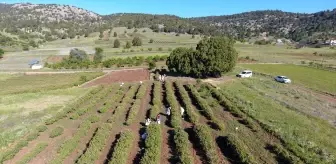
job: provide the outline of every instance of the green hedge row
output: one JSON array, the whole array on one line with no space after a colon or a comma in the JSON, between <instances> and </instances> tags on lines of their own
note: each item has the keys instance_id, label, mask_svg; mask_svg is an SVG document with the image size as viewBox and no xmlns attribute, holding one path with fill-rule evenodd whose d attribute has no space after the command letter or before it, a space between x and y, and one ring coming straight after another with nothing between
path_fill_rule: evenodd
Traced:
<instances>
[{"instance_id":1,"label":"green hedge row","mask_svg":"<svg viewBox=\"0 0 336 164\"><path fill-rule=\"evenodd\" d=\"M77 161L77 163L82 164L91 164L95 162L98 159L101 152L104 148L108 139L108 138L110 135L110 130L112 129L112 125L110 124L104 123L104 124L100 126L95 134L91 140L84 154L83 153Z\"/></svg>"},{"instance_id":2,"label":"green hedge row","mask_svg":"<svg viewBox=\"0 0 336 164\"><path fill-rule=\"evenodd\" d=\"M53 117L45 121L46 126L47 125L50 125L58 121L59 120L64 118L67 117L68 114L71 113L80 107L81 105L94 97L96 93L100 92L103 88L104 87L100 86L92 90L84 96L76 100L75 103L74 103L70 105L62 111L58 113Z\"/></svg>"},{"instance_id":3,"label":"green hedge row","mask_svg":"<svg viewBox=\"0 0 336 164\"><path fill-rule=\"evenodd\" d=\"M57 127L51 131L49 135L50 138L54 138L63 134L64 130L64 128L62 127Z\"/></svg>"},{"instance_id":4,"label":"green hedge row","mask_svg":"<svg viewBox=\"0 0 336 164\"><path fill-rule=\"evenodd\" d=\"M161 96L162 86L160 82L155 81L154 83L153 96L152 102L152 106L150 110L150 116L152 119L156 119L156 116L160 113L162 105L162 98Z\"/></svg>"},{"instance_id":5,"label":"green hedge row","mask_svg":"<svg viewBox=\"0 0 336 164\"><path fill-rule=\"evenodd\" d=\"M168 81L166 81L165 84L166 91L166 95L167 101L169 105L171 108L171 117L170 122L172 126L172 127L176 128L181 126L181 115L180 108L175 96L174 91L172 87L172 82Z\"/></svg>"},{"instance_id":6,"label":"green hedge row","mask_svg":"<svg viewBox=\"0 0 336 164\"><path fill-rule=\"evenodd\" d=\"M119 96L115 96L116 94L115 92L113 96L109 96L105 101L103 104L103 105L99 111L99 113L106 113L109 109L113 108L113 105L118 97ZM111 87L109 90L109 92L112 92L116 90L116 88L115 87Z\"/></svg>"},{"instance_id":7,"label":"green hedge row","mask_svg":"<svg viewBox=\"0 0 336 164\"><path fill-rule=\"evenodd\" d=\"M85 120L80 126L73 137L73 138L70 139L65 141L59 148L57 152L58 152L57 156L49 163L51 164L58 164L63 163L63 162L77 147L79 143L81 138L87 135L89 130L91 126L91 121L87 120Z\"/></svg>"},{"instance_id":8,"label":"green hedge row","mask_svg":"<svg viewBox=\"0 0 336 164\"><path fill-rule=\"evenodd\" d=\"M216 164L220 163L220 159L219 159L216 151L217 149L216 144L211 133L210 129L205 125L198 125L194 127L194 132L195 132L197 137L199 140L201 147L205 154L207 159L207 162L210 164Z\"/></svg>"},{"instance_id":9,"label":"green hedge row","mask_svg":"<svg viewBox=\"0 0 336 164\"><path fill-rule=\"evenodd\" d=\"M25 155L21 160L16 163L18 164L25 164L32 160L35 157L41 152L48 146L48 143L39 143L32 151L27 154L25 154Z\"/></svg>"},{"instance_id":10,"label":"green hedge row","mask_svg":"<svg viewBox=\"0 0 336 164\"><path fill-rule=\"evenodd\" d=\"M147 129L148 136L145 142L145 151L144 155L141 159L140 163L143 164L156 164L160 163L161 150L162 140L162 136L161 129L160 125L156 124L151 124L147 127L146 131Z\"/></svg>"},{"instance_id":11,"label":"green hedge row","mask_svg":"<svg viewBox=\"0 0 336 164\"><path fill-rule=\"evenodd\" d=\"M284 163L293 164L303 164L303 162L297 157L293 155L281 146L277 144L273 144L275 145L271 145L271 148L278 156Z\"/></svg>"},{"instance_id":12,"label":"green hedge row","mask_svg":"<svg viewBox=\"0 0 336 164\"><path fill-rule=\"evenodd\" d=\"M224 130L224 124L222 123L216 118L215 117L212 111L210 106L208 104L200 95L196 89L190 84L188 84L187 87L191 92L193 97L194 98L201 109L203 111L204 111L205 116L209 119L216 125L219 130Z\"/></svg>"},{"instance_id":13,"label":"green hedge row","mask_svg":"<svg viewBox=\"0 0 336 164\"><path fill-rule=\"evenodd\" d=\"M144 97L146 92L147 86L148 86L146 82L145 84L142 84L139 89L137 93L136 94L136 99L132 105L132 106L129 111L128 114L128 116L126 120L126 125L131 125L134 120L139 110L141 105L141 101Z\"/></svg>"},{"instance_id":14,"label":"green hedge row","mask_svg":"<svg viewBox=\"0 0 336 164\"><path fill-rule=\"evenodd\" d=\"M120 138L119 138L115 147L111 158L109 164L120 164L127 163L128 155L129 155L129 151L131 148L132 144L134 140L134 135L131 131L127 131L122 133Z\"/></svg>"},{"instance_id":15,"label":"green hedge row","mask_svg":"<svg viewBox=\"0 0 336 164\"><path fill-rule=\"evenodd\" d=\"M193 163L193 159L190 152L190 148L189 144L188 133L187 133L181 128L175 128L174 131L174 141L176 148L176 154L178 158L178 163L185 164L191 164Z\"/></svg>"},{"instance_id":16,"label":"green hedge row","mask_svg":"<svg viewBox=\"0 0 336 164\"><path fill-rule=\"evenodd\" d=\"M19 141L17 145L13 148L1 154L0 159L0 163L4 163L3 162L11 159L14 158L14 157L22 148L27 146L28 145L28 141L26 140L22 140L20 141Z\"/></svg>"},{"instance_id":17,"label":"green hedge row","mask_svg":"<svg viewBox=\"0 0 336 164\"><path fill-rule=\"evenodd\" d=\"M246 164L255 164L257 163L253 157L249 152L247 147L243 143L237 136L233 134L229 134L227 137L227 146L230 147L233 152L232 153L239 159L239 163Z\"/></svg>"},{"instance_id":18,"label":"green hedge row","mask_svg":"<svg viewBox=\"0 0 336 164\"><path fill-rule=\"evenodd\" d=\"M289 140L284 139L276 130L266 124L265 124L257 119L252 115L251 115L247 112L245 113L244 107L240 104L238 100L231 95L228 94L224 92L221 92L213 88L212 86L208 85L208 88L211 89L213 95L218 99L220 103L224 106L233 114L239 116L237 117L246 118L250 118L258 123L266 132L270 133L276 137L282 142L286 149L290 150L290 152L294 154L298 157L300 157L300 160L305 161L305 163L310 163L314 162L319 161L318 157L314 157L307 155L312 153L308 152L310 151L305 151L294 142ZM246 120L249 121L247 126L254 126L252 121ZM297 160L293 161L294 162Z\"/></svg>"},{"instance_id":19,"label":"green hedge row","mask_svg":"<svg viewBox=\"0 0 336 164\"><path fill-rule=\"evenodd\" d=\"M196 124L199 120L199 115L195 110L192 105L192 102L187 92L183 86L183 84L179 82L175 82L175 84L178 90L179 94L181 98L186 111L186 113L192 123Z\"/></svg>"}]
</instances>

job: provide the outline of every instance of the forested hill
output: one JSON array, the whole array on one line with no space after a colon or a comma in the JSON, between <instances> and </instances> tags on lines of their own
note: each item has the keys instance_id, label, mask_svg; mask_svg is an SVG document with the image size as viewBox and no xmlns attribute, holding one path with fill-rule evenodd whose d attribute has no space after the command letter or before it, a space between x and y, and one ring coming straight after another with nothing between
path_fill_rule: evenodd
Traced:
<instances>
[{"instance_id":1,"label":"forested hill","mask_svg":"<svg viewBox=\"0 0 336 164\"><path fill-rule=\"evenodd\" d=\"M39 5L26 3L12 4L0 4L0 46L5 46L19 44L28 44L31 46L47 41L51 41L57 39L74 38L80 36L87 36L89 33L102 31L110 29L114 26L125 26L129 28L135 28L148 27L157 32L170 32L209 35L229 35L240 40L246 40L250 38L268 35L278 38L287 38L296 41L306 40L327 39L335 36L336 32L336 8L332 11L326 11L310 14L303 14L269 10L248 12L239 14L224 16L215 16L192 18L183 18L172 15L162 15L140 14L123 13L107 15L103 16L90 11L72 6L51 4L45 5L40 3Z\"/></svg>"}]
</instances>

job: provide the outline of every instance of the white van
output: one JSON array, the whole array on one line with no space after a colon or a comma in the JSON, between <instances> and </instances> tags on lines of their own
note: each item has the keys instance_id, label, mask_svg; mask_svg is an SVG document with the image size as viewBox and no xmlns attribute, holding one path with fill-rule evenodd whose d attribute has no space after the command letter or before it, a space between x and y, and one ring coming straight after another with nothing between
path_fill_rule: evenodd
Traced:
<instances>
[{"instance_id":1,"label":"white van","mask_svg":"<svg viewBox=\"0 0 336 164\"><path fill-rule=\"evenodd\" d=\"M253 74L251 70L245 70L243 71L239 74L235 75L240 78L245 78L252 77L252 73Z\"/></svg>"}]
</instances>

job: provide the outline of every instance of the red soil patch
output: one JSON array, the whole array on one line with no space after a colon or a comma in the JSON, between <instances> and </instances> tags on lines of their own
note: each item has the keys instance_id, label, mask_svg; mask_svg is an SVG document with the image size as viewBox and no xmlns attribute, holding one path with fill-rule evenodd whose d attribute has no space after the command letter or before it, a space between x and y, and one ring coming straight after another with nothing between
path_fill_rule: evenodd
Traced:
<instances>
[{"instance_id":1,"label":"red soil patch","mask_svg":"<svg viewBox=\"0 0 336 164\"><path fill-rule=\"evenodd\" d=\"M150 75L148 70L144 69L129 69L127 70L121 70L113 71L108 73L102 77L92 81L84 85L84 87L89 87L99 85L107 85L112 83L123 82L133 82L144 81L149 80Z\"/></svg>"}]
</instances>

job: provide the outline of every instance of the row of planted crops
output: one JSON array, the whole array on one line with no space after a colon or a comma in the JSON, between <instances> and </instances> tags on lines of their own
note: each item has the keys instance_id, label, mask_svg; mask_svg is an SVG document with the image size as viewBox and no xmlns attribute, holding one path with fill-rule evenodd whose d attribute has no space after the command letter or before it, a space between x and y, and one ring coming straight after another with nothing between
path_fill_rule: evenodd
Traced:
<instances>
[{"instance_id":1,"label":"row of planted crops","mask_svg":"<svg viewBox=\"0 0 336 164\"><path fill-rule=\"evenodd\" d=\"M54 155L50 163L54 164L58 163L62 163L80 146L82 138L91 135L86 148L75 160L76 163L94 163L101 158L103 150L111 146L108 141L112 134L119 133L111 152L106 161L112 164L127 163L130 157L129 152L136 146L134 140L139 136L138 131L131 131L128 127L142 121L138 119L140 109L149 107L149 117L155 119L158 114L164 112L167 106L171 107L171 115L166 117L173 132L174 151L173 155L178 163L191 164L195 162L195 155L192 154L193 145L197 144L203 153L206 162L212 164L223 163L223 154L219 154L219 146L216 142L216 136L224 134L226 139L225 148L229 149L235 157L236 162L243 163L258 163L249 150L249 149L236 134L225 134L226 128L224 122L220 120L209 104L200 94L196 85L179 82L167 81L164 83L159 82L138 84L127 84L121 87L114 85L107 87L96 87L80 98L53 117L45 121L45 125L38 126L35 132L31 133L6 152L1 154L0 159L0 163L12 159L22 148L27 146L29 142L39 137L40 134L48 130L47 126L52 125L63 119L68 119L81 121L80 125L72 137L64 141L57 149L57 154ZM153 123L146 128L148 136L144 142L144 153L141 155L140 164L155 164L160 163L162 148L164 128L165 124L159 124ZM219 104L228 110L233 115L242 119L245 126L253 130L258 130L262 124L244 112L234 99L226 94L207 84L206 87ZM293 155L296 151L279 144L272 144L273 151L287 163L304 163L305 158L299 158L300 154ZM17 163L27 163L33 159L49 145L45 141L38 144ZM49 131L49 138L55 138L62 135L64 130L62 127L57 126ZM123 123L121 131L116 132L116 123ZM143 103L147 96L151 96L151 105ZM186 122L189 122L192 132L186 130ZM182 106L185 110L185 115L182 116L180 110ZM207 121L207 123L201 121L201 118ZM146 95L150 90L152 94ZM193 136L197 140L191 140ZM109 118L103 119L105 115Z\"/></svg>"}]
</instances>

